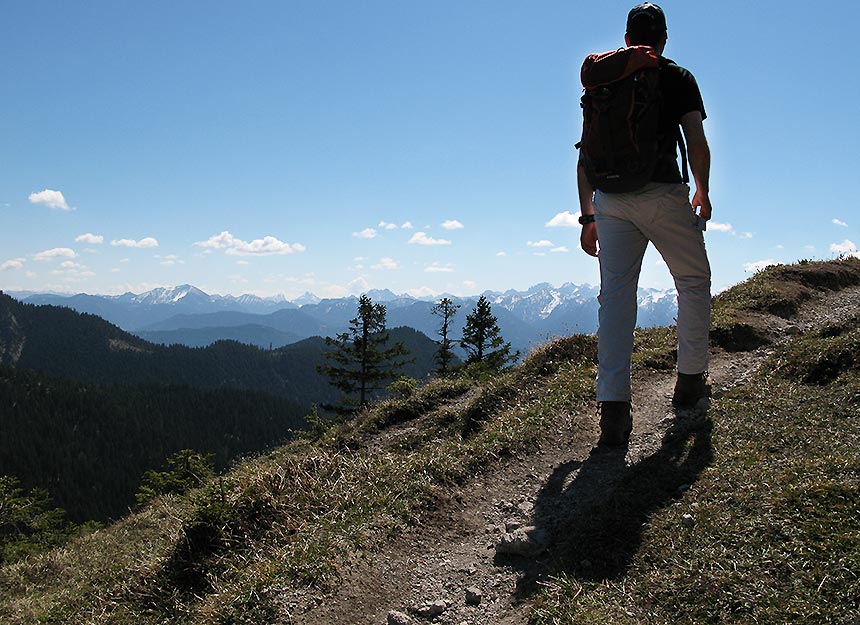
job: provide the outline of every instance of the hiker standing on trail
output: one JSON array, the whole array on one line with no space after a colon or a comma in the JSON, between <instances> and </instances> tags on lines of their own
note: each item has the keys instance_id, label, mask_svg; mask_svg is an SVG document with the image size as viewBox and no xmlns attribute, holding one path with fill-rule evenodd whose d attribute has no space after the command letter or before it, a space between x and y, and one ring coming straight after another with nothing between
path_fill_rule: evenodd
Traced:
<instances>
[{"instance_id":1,"label":"hiker standing on trail","mask_svg":"<svg viewBox=\"0 0 860 625\"><path fill-rule=\"evenodd\" d=\"M643 2L628 13L625 49L587 57L581 72L585 91L582 101L584 119L578 173L582 250L599 259L600 273L597 398L600 408L601 445L627 445L632 428L630 368L637 309L637 290L642 258L650 240L668 265L678 293L678 374L672 402L676 407L690 407L709 394L707 383L711 272L702 234L712 211L709 195L710 153L702 123L706 116L700 92L693 74L662 56L667 40L666 19L661 7ZM695 192L690 202L686 153L695 183ZM676 148L680 148L682 165L679 170Z\"/></svg>"}]
</instances>

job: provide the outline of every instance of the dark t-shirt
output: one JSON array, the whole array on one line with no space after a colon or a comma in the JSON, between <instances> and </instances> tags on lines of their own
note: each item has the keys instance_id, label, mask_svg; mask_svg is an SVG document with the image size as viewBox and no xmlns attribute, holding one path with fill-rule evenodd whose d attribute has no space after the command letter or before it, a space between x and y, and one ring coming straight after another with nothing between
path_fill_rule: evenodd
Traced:
<instances>
[{"instance_id":1,"label":"dark t-shirt","mask_svg":"<svg viewBox=\"0 0 860 625\"><path fill-rule=\"evenodd\" d=\"M679 66L669 59L661 57L660 85L663 98L663 105L660 122L661 133L664 137L661 149L661 157L652 176L652 182L671 183L681 182L682 178L678 164L677 139L681 136L680 119L686 113L697 110L702 113L702 119L706 118L703 100L694 76L687 70Z\"/></svg>"}]
</instances>

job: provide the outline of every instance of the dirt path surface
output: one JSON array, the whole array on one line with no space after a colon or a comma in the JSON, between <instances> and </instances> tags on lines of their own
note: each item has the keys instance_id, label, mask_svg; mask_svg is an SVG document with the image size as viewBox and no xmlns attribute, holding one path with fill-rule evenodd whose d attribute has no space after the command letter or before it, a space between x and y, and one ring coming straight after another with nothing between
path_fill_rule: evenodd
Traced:
<instances>
[{"instance_id":1,"label":"dirt path surface","mask_svg":"<svg viewBox=\"0 0 860 625\"><path fill-rule=\"evenodd\" d=\"M637 371L634 375L634 430L628 450L606 452L592 448L599 435L595 405L575 407L569 414L558 414L556 431L547 436L536 452L499 463L450 495L448 504L422 526L410 529L375 552L357 556L344 571L336 594L295 601L285 622L304 625L333 624L377 625L428 622L458 625L526 625L532 595L552 578L553 546L570 526L570 519L588 514L615 482L634 471L648 471L659 459L665 436L693 429L707 420L707 400L694 410L674 411L670 403L674 380L673 372ZM860 287L824 294L808 302L795 319L788 321L773 316L769 329L779 340L854 316L860 308ZM712 352L711 371L714 403L726 389L744 382L774 348L766 346L751 352ZM647 522L648 510L640 510L635 522ZM577 566L585 570L598 565L583 560ZM626 551L635 552L636 542L624 545ZM500 542L506 542L509 553L501 553ZM623 559L611 566L624 567Z\"/></svg>"}]
</instances>

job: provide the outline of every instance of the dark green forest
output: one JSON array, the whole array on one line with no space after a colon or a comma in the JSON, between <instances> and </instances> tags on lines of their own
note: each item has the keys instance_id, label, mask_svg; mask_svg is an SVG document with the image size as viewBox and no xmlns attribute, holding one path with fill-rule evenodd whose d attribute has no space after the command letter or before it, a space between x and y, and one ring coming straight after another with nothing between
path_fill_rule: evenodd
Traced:
<instances>
[{"instance_id":1,"label":"dark green forest","mask_svg":"<svg viewBox=\"0 0 860 625\"><path fill-rule=\"evenodd\" d=\"M215 469L223 469L238 456L270 447L289 438L291 430L304 428L304 409L286 399L253 391L233 389L204 390L185 386L123 385L98 385L53 378L27 371L0 366L0 475L15 475L25 488L41 487L49 491L56 505L65 509L72 521L115 519L127 512L146 470L162 467L167 457L186 447L215 454Z\"/></svg>"}]
</instances>

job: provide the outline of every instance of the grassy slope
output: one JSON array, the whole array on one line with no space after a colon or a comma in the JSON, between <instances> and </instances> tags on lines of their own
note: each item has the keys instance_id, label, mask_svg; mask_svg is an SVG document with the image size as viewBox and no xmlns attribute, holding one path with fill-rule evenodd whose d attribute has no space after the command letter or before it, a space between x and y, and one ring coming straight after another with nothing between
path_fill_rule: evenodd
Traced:
<instances>
[{"instance_id":1,"label":"grassy slope","mask_svg":"<svg viewBox=\"0 0 860 625\"><path fill-rule=\"evenodd\" d=\"M146 510L57 551L0 569L0 621L8 623L267 623L277 612L278 589L297 583L325 586L336 579L339 556L345 548L370 548L439 504L447 484L462 482L508 453L529 448L553 425L554 414L592 396L594 341L574 336L542 348L517 369L478 386L467 380L435 381L407 399L385 402L316 441L299 441L262 458L245 463L214 484L184 497L162 499ZM860 323L797 338L773 357L760 374L715 401L707 421L695 431L668 436L656 459L629 474L612 495L616 504L595 511L588 529L595 539L561 546L557 575L536 601L535 623L847 622L860 594L860 496L858 463L860 380L860 355ZM817 289L860 283L860 260L827 264L813 263L769 270L718 298L714 317L717 342L738 350L750 336L763 343L770 338L749 316L765 304L784 316ZM586 566L576 544L599 545L630 523L622 516L644 498L655 500L634 553L624 554L623 566ZM640 366L666 367L671 364L671 330L644 333L636 359ZM366 444L392 424L423 416L427 427L395 447L370 447ZM665 467L699 476L689 491L676 497L666 493ZM692 529L679 522L686 511L696 518Z\"/></svg>"}]
</instances>

